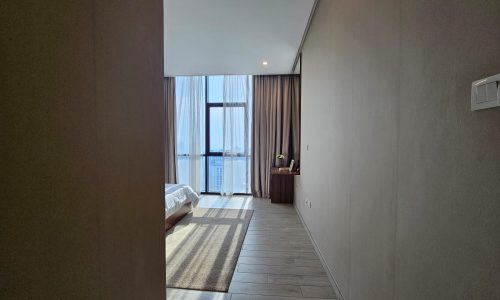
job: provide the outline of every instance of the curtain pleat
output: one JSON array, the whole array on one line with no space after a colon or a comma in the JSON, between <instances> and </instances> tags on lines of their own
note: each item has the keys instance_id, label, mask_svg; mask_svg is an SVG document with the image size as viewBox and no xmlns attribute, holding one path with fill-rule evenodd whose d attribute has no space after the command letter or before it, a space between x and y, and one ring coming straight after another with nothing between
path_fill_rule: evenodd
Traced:
<instances>
[{"instance_id":1,"label":"curtain pleat","mask_svg":"<svg viewBox=\"0 0 500 300\"><path fill-rule=\"evenodd\" d=\"M291 112L292 116L292 133L291 131L292 145L293 157L298 165L300 161L300 120L301 122L300 115L300 105L301 107L300 98L300 78L298 75L296 79L292 80L291 89L291 93L296 96L292 97L292 108Z\"/></svg>"},{"instance_id":2,"label":"curtain pleat","mask_svg":"<svg viewBox=\"0 0 500 300\"><path fill-rule=\"evenodd\" d=\"M180 183L187 184L191 186L195 192L199 193L205 190L205 116L205 76L181 76L176 78L176 103L177 131L179 138L177 141L176 149L178 154L178 175Z\"/></svg>"},{"instance_id":3,"label":"curtain pleat","mask_svg":"<svg viewBox=\"0 0 500 300\"><path fill-rule=\"evenodd\" d=\"M165 151L165 183L177 183L177 164L176 141L176 110L175 87L175 77L164 77L164 90L165 112Z\"/></svg>"},{"instance_id":4,"label":"curtain pleat","mask_svg":"<svg viewBox=\"0 0 500 300\"><path fill-rule=\"evenodd\" d=\"M300 79L299 75L264 75L253 77L253 112L252 116L253 120L252 124L253 128L252 135L252 194L257 197L261 197L268 198L270 193L270 172L271 168L275 163L276 154L281 153L285 155L287 163L292 159L298 160L299 156L300 138L300 96L299 89Z\"/></svg>"},{"instance_id":5,"label":"curtain pleat","mask_svg":"<svg viewBox=\"0 0 500 300\"><path fill-rule=\"evenodd\" d=\"M251 77L246 75L225 75L223 78L223 118L222 122L223 132L222 137L223 141L222 148L222 171L223 177L221 187L221 195L232 195L235 193L250 193L250 180L249 176L250 160L250 145L249 127L251 111L251 91L249 85Z\"/></svg>"}]
</instances>

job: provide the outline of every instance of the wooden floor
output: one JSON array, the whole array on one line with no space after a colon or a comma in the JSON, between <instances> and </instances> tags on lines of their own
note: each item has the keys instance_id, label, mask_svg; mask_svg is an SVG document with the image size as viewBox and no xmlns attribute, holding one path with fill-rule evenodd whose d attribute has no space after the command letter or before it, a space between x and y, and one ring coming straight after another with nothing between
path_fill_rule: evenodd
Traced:
<instances>
[{"instance_id":1,"label":"wooden floor","mask_svg":"<svg viewBox=\"0 0 500 300\"><path fill-rule=\"evenodd\" d=\"M228 293L219 293L167 288L167 300L292 300L307 299L311 300L328 299L336 299L326 274L293 206L281 204L271 204L270 200L248 197L237 197L203 196L199 203L199 207L218 208L254 209L254 213L244 241L238 262Z\"/></svg>"}]
</instances>

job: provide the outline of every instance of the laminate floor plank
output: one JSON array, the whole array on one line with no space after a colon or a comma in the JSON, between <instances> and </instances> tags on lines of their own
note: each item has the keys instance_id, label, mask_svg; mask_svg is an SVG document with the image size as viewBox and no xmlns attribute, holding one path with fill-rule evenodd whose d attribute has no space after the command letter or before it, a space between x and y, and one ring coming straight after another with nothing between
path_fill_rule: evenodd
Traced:
<instances>
[{"instance_id":1,"label":"laminate floor plank","mask_svg":"<svg viewBox=\"0 0 500 300\"><path fill-rule=\"evenodd\" d=\"M326 274L322 267L305 267L283 266L277 266L259 265L237 264L237 272L248 273L278 274L285 275L299 275L322 276L326 276Z\"/></svg>"},{"instance_id":2,"label":"laminate floor plank","mask_svg":"<svg viewBox=\"0 0 500 300\"><path fill-rule=\"evenodd\" d=\"M318 258L316 254L317 253L312 252L290 251L277 251L255 250L241 250L240 255L240 257L275 257L298 258Z\"/></svg>"},{"instance_id":3,"label":"laminate floor plank","mask_svg":"<svg viewBox=\"0 0 500 300\"><path fill-rule=\"evenodd\" d=\"M231 300L327 300L336 299L334 298L322 298L324 299L316 298L312 298L296 297L292 297L272 296L255 295L237 294L232 294Z\"/></svg>"},{"instance_id":4,"label":"laminate floor plank","mask_svg":"<svg viewBox=\"0 0 500 300\"><path fill-rule=\"evenodd\" d=\"M308 286L325 286L330 287L330 282L327 276L315 276L299 275L277 274L268 274L268 283L285 284L301 285ZM254 274L252 273L237 273L240 274Z\"/></svg>"},{"instance_id":5,"label":"laminate floor plank","mask_svg":"<svg viewBox=\"0 0 500 300\"><path fill-rule=\"evenodd\" d=\"M301 287L294 285L265 284L255 283L250 283L232 282L229 288L229 293L243 294L258 295L279 296L296 297L302 297Z\"/></svg>"},{"instance_id":6,"label":"laminate floor plank","mask_svg":"<svg viewBox=\"0 0 500 300\"><path fill-rule=\"evenodd\" d=\"M305 297L318 298L331 298L335 296L335 294L333 290L330 286L305 286L301 285L300 288L301 288L302 294Z\"/></svg>"},{"instance_id":7,"label":"laminate floor plank","mask_svg":"<svg viewBox=\"0 0 500 300\"><path fill-rule=\"evenodd\" d=\"M317 259L311 258L307 259L301 258L274 257L268 258L244 257L243 257L238 258L238 264L243 264L266 265L273 265L296 266L307 266L322 267L321 262Z\"/></svg>"}]
</instances>

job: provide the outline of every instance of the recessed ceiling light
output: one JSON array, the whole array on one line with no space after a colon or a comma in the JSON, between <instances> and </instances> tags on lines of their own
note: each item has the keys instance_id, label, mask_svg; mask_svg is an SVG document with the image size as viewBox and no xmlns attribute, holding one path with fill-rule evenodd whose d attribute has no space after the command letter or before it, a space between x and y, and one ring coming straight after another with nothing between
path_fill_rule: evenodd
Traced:
<instances>
[{"instance_id":1,"label":"recessed ceiling light","mask_svg":"<svg viewBox=\"0 0 500 300\"><path fill-rule=\"evenodd\" d=\"M263 61L262 64L263 66L267 66L268 64L268 62L267 61Z\"/></svg>"}]
</instances>

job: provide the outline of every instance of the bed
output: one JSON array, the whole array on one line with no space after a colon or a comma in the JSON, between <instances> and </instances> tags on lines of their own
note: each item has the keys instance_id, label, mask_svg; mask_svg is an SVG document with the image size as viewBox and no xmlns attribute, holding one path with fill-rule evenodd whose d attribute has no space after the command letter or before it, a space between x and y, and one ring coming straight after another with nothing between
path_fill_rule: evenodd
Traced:
<instances>
[{"instance_id":1,"label":"bed","mask_svg":"<svg viewBox=\"0 0 500 300\"><path fill-rule=\"evenodd\" d=\"M199 200L199 196L194 191L192 188L185 184L165 184L165 230L167 230L173 226L188 213L190 212L193 206L196 206Z\"/></svg>"}]
</instances>

